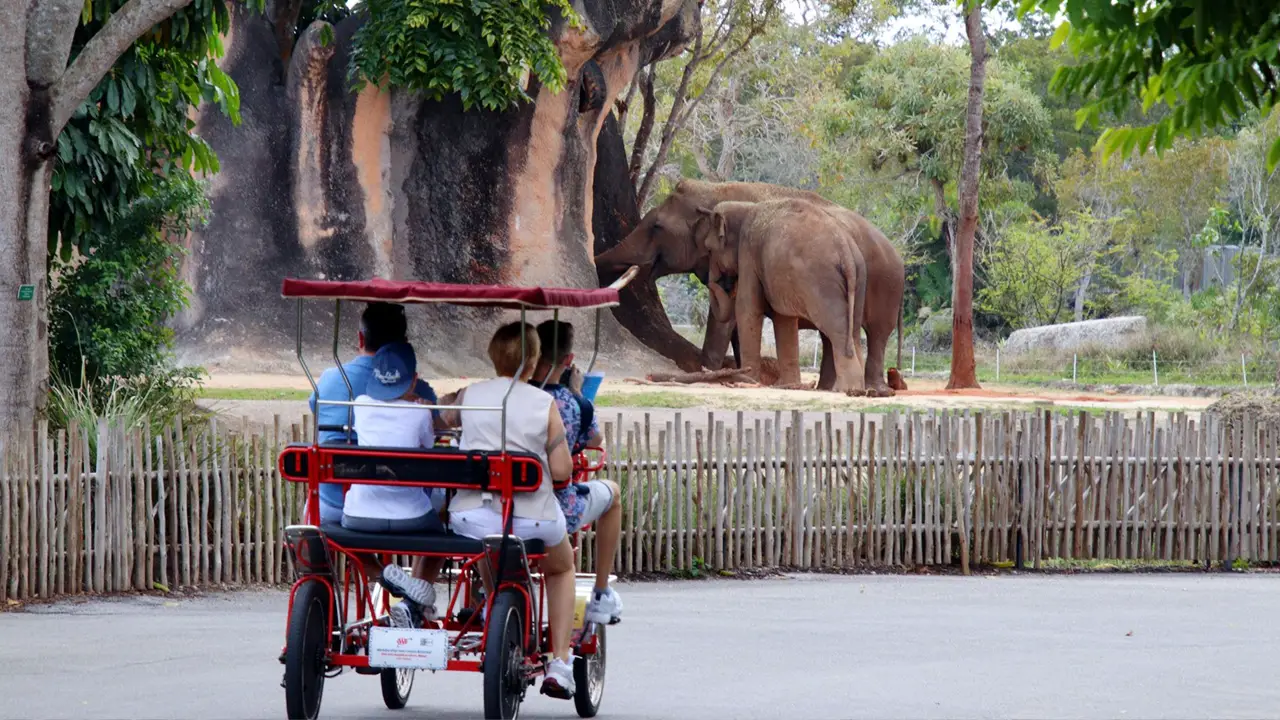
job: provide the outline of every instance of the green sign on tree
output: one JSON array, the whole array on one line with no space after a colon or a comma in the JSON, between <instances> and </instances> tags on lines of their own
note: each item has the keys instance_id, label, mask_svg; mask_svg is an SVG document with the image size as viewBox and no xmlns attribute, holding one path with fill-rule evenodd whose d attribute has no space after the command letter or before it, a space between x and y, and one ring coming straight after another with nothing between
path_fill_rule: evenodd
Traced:
<instances>
[{"instance_id":1,"label":"green sign on tree","mask_svg":"<svg viewBox=\"0 0 1280 720\"><path fill-rule=\"evenodd\" d=\"M23 302L28 302L34 300L35 289L35 285L21 285L18 289L18 301Z\"/></svg>"}]
</instances>

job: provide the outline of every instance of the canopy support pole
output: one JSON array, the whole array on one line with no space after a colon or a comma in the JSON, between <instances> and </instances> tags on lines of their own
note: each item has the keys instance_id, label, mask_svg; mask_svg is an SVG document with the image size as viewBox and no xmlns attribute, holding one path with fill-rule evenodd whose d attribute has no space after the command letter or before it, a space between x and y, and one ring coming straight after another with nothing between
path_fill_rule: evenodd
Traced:
<instances>
[{"instance_id":1,"label":"canopy support pole","mask_svg":"<svg viewBox=\"0 0 1280 720\"><path fill-rule=\"evenodd\" d=\"M351 383L338 354L341 317L342 300L338 298L335 302L334 327L332 349L332 357L341 376L348 393L348 400L354 403L355 397ZM351 442L351 435L354 424L354 408L349 406L346 426L344 431L347 442Z\"/></svg>"}]
</instances>

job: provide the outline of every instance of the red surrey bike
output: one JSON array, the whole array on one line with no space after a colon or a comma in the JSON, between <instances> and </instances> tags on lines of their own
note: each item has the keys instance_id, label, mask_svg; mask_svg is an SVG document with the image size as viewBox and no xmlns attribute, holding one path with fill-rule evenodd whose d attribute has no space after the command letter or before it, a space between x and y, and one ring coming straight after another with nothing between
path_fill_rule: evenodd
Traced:
<instances>
[{"instance_id":1,"label":"red surrey bike","mask_svg":"<svg viewBox=\"0 0 1280 720\"><path fill-rule=\"evenodd\" d=\"M367 447L318 441L321 431L351 432L351 421L341 427L316 426L312 443L287 445L278 458L279 470L287 480L307 484L306 524L288 526L283 535L296 571L289 602L283 680L288 718L317 718L326 680L348 670L379 677L385 706L397 710L407 705L416 670L482 672L485 718L515 718L528 688L545 672L550 650L545 591L538 565L545 556L543 542L512 536L510 510L515 494L537 491L543 476L538 457L518 452L477 452L445 446L416 450ZM596 309L595 359L599 350L599 311L618 304L619 290L636 275L634 269L610 287L593 290L488 286L374 280L358 282L284 280L283 296L298 299L297 357L314 390L316 384L303 356L303 299L327 299L335 302L333 357L348 388L348 401L317 400L317 405L358 406L337 353L343 302L436 303L518 309L523 321L527 312ZM451 534L379 534L358 532L319 522L319 488L322 483L410 486L446 490L473 489L502 496L505 532L478 540ZM388 613L395 600L367 576L362 558L373 556L379 565L399 557L445 558L449 601L439 618L414 628L392 628ZM583 621L593 575L579 575L573 638L576 712L582 717L594 717L601 707L605 679L605 627ZM575 456L574 482L588 479L605 466L603 452ZM480 594L482 559L492 571L492 593L484 597L485 613L467 610ZM500 406L469 409L506 413L506 398ZM413 409L444 410L451 406L422 404Z\"/></svg>"}]
</instances>

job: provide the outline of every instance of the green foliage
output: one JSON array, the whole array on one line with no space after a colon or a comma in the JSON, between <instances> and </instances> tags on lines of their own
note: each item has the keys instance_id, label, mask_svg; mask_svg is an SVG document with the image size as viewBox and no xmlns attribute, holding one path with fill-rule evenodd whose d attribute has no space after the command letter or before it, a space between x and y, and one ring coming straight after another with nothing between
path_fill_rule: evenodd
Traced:
<instances>
[{"instance_id":1,"label":"green foliage","mask_svg":"<svg viewBox=\"0 0 1280 720\"><path fill-rule=\"evenodd\" d=\"M1097 250L1092 242L1093 223L1089 217L1074 218L1056 229L1045 222L1020 223L992 238L982 250L982 265L985 281L976 298L979 309L999 316L1014 329L1061 322L1069 319L1073 294L1082 279L1097 260Z\"/></svg>"},{"instance_id":2,"label":"green foliage","mask_svg":"<svg viewBox=\"0 0 1280 720\"><path fill-rule=\"evenodd\" d=\"M849 80L848 99L832 106L828 127L830 135L856 138L863 159L874 169L893 168L915 172L945 184L958 177L964 138L965 113L968 94L969 56L964 49L915 38L886 48L878 53ZM983 166L991 176L1003 173L1006 153L1016 150L1044 151L1049 143L1049 117L1038 97L1028 87L1029 79L1019 67L1006 65L997 58L988 64L984 113L986 120Z\"/></svg>"},{"instance_id":3,"label":"green foliage","mask_svg":"<svg viewBox=\"0 0 1280 720\"><path fill-rule=\"evenodd\" d=\"M544 8L549 5L567 22L576 25L580 22L568 0L378 0L363 0L361 7L368 17L355 36L350 69L356 78L379 85L385 80L394 86L417 90L437 100L456 92L467 110L477 107L500 112L529 97L524 88L530 73L552 92L560 92L566 84L566 71L548 31L552 24Z\"/></svg>"},{"instance_id":4,"label":"green foliage","mask_svg":"<svg viewBox=\"0 0 1280 720\"><path fill-rule=\"evenodd\" d=\"M187 427L204 419L196 404L203 372L194 368L164 370L137 378L101 378L91 381L85 374L73 383L55 375L45 412L54 429L64 429L76 425L81 428L95 428L101 419L127 429L147 428L158 435L180 417ZM89 432L90 456L96 451L97 433Z\"/></svg>"},{"instance_id":5,"label":"green foliage","mask_svg":"<svg viewBox=\"0 0 1280 720\"><path fill-rule=\"evenodd\" d=\"M1021 0L1023 12L1036 8L1053 17L1065 9L1067 20L1054 35L1055 43L1065 43L1080 62L1059 68L1051 85L1056 92L1096 96L1078 112L1078 123L1099 122L1104 112L1120 113L1137 101L1145 111L1164 105L1169 114L1144 126L1107 128L1098 142L1105 155L1167 150L1177 136L1240 122L1256 109L1268 114L1280 95L1276 80L1277 56L1280 52L1280 18L1276 3L1243 0L1118 0L1111 2L1072 0ZM1280 160L1280 137L1270 144L1265 165L1270 172Z\"/></svg>"},{"instance_id":6,"label":"green foliage","mask_svg":"<svg viewBox=\"0 0 1280 720\"><path fill-rule=\"evenodd\" d=\"M162 178L218 171L217 158L205 142L195 135L190 110L203 102L217 105L235 121L239 120L239 93L233 81L212 62L222 53L221 36L230 26L227 4L210 0L198 0L179 11L126 51L76 112L59 137L50 196L49 250L66 261L75 252L90 253L93 239L106 235L135 199L152 191ZM100 0L86 4L81 26L77 30L73 52L78 52L126 0Z\"/></svg>"},{"instance_id":7,"label":"green foliage","mask_svg":"<svg viewBox=\"0 0 1280 720\"><path fill-rule=\"evenodd\" d=\"M171 236L181 236L200 220L207 208L202 186L189 178L179 176L132 203L102 234L95 233L89 240L91 252L54 263L50 299L50 361L53 375L65 384L77 385L77 378L92 384L110 377L138 378L163 370L168 364L173 335L164 322L186 304L187 288L179 274L182 247L171 241Z\"/></svg>"}]
</instances>

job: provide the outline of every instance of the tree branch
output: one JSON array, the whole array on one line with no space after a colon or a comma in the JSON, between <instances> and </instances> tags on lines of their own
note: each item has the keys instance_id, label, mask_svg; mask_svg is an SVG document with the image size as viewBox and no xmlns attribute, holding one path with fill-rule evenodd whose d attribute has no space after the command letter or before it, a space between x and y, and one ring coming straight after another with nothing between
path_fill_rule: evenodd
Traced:
<instances>
[{"instance_id":1,"label":"tree branch","mask_svg":"<svg viewBox=\"0 0 1280 720\"><path fill-rule=\"evenodd\" d=\"M641 76L640 83L643 100L642 120L633 144L629 171L632 187L637 189L645 152L656 120L656 101L654 85L655 66L651 65L648 72ZM637 206L644 211L637 191Z\"/></svg>"},{"instance_id":2,"label":"tree branch","mask_svg":"<svg viewBox=\"0 0 1280 720\"><path fill-rule=\"evenodd\" d=\"M29 17L26 36L27 83L34 88L49 88L56 82L66 68L76 30L84 4L83 0L36 0Z\"/></svg>"},{"instance_id":3,"label":"tree branch","mask_svg":"<svg viewBox=\"0 0 1280 720\"><path fill-rule=\"evenodd\" d=\"M131 0L112 14L100 31L96 33L53 87L52 94L52 129L55 136L60 132L77 108L89 95L122 54L140 37L178 10L189 4L192 0Z\"/></svg>"}]
</instances>

